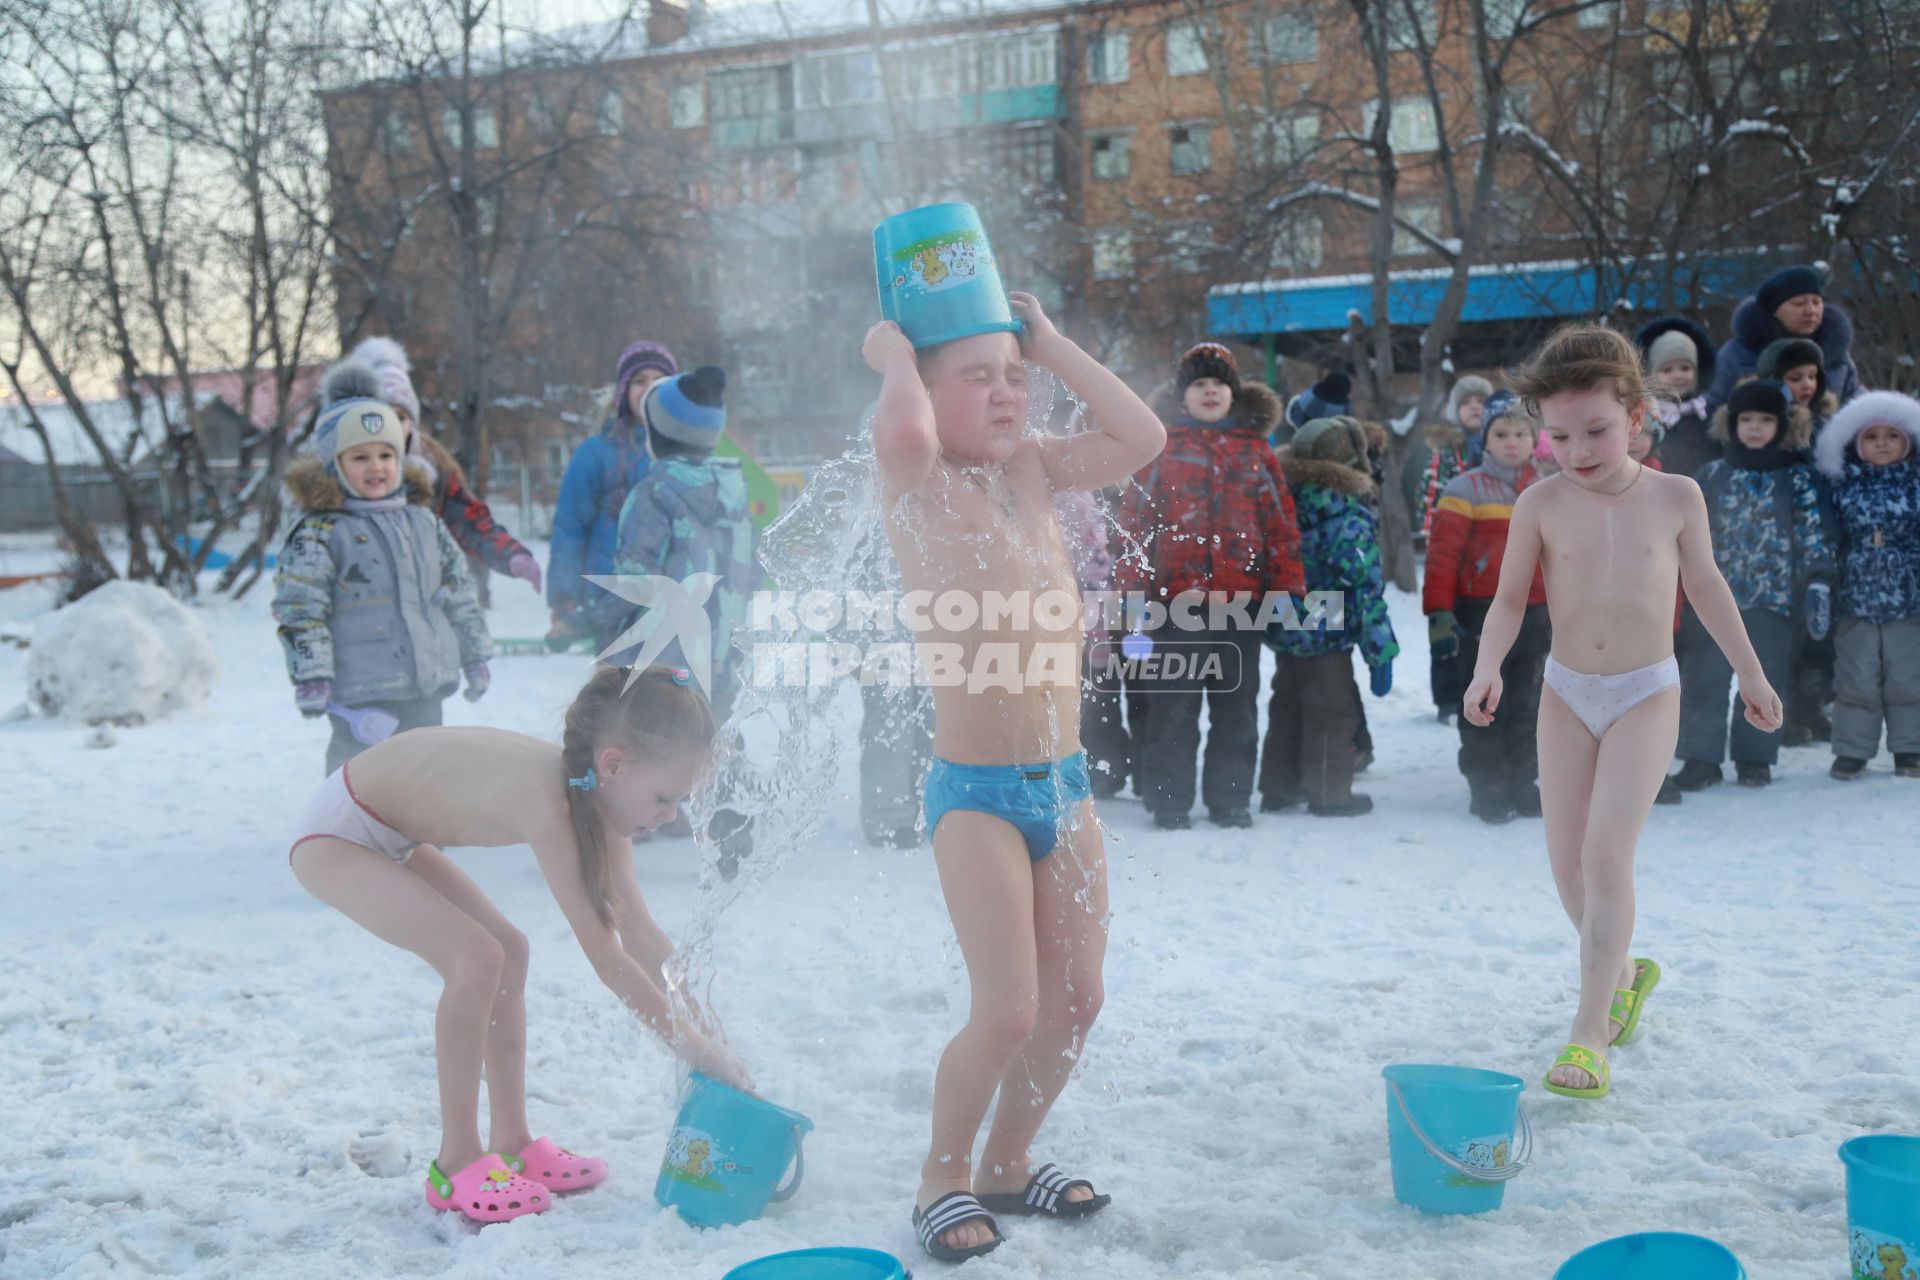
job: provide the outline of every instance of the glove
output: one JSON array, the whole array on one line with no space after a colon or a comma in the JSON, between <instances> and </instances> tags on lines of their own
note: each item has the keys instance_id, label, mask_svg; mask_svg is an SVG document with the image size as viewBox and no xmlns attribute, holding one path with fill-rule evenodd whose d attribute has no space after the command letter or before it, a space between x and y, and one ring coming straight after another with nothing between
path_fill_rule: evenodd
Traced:
<instances>
[{"instance_id":1,"label":"glove","mask_svg":"<svg viewBox=\"0 0 1920 1280\"><path fill-rule=\"evenodd\" d=\"M480 661L466 664L463 669L466 685L463 695L468 702L476 702L486 693L490 685L490 670L486 661Z\"/></svg>"},{"instance_id":2,"label":"glove","mask_svg":"<svg viewBox=\"0 0 1920 1280\"><path fill-rule=\"evenodd\" d=\"M1392 687L1392 662L1387 662L1371 668L1370 679L1370 689L1375 697L1386 697Z\"/></svg>"},{"instance_id":3,"label":"glove","mask_svg":"<svg viewBox=\"0 0 1920 1280\"><path fill-rule=\"evenodd\" d=\"M294 693L296 706L305 718L316 718L325 714L332 695L332 683L329 678L295 682Z\"/></svg>"},{"instance_id":4,"label":"glove","mask_svg":"<svg viewBox=\"0 0 1920 1280\"><path fill-rule=\"evenodd\" d=\"M528 582L538 595L542 589L542 574L536 561L530 553L522 552L513 556L508 562L508 573L512 577Z\"/></svg>"},{"instance_id":5,"label":"glove","mask_svg":"<svg viewBox=\"0 0 1920 1280\"><path fill-rule=\"evenodd\" d=\"M1816 582L1807 587L1806 602L1806 624L1808 635L1815 641L1824 640L1829 633L1831 625L1831 592L1828 583Z\"/></svg>"},{"instance_id":6,"label":"glove","mask_svg":"<svg viewBox=\"0 0 1920 1280\"><path fill-rule=\"evenodd\" d=\"M1432 657L1440 660L1451 659L1459 650L1459 625L1452 611L1440 610L1429 616L1429 638Z\"/></svg>"}]
</instances>

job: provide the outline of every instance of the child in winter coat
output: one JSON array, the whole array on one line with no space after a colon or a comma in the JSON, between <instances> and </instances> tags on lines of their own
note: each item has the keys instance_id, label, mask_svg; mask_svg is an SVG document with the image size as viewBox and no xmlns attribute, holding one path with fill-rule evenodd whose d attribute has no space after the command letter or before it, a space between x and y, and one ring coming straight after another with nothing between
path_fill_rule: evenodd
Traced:
<instances>
[{"instance_id":1,"label":"child in winter coat","mask_svg":"<svg viewBox=\"0 0 1920 1280\"><path fill-rule=\"evenodd\" d=\"M1427 555L1423 598L1433 659L1454 663L1454 682L1464 691L1478 662L1480 634L1496 592L1512 509L1520 491L1534 480L1530 463L1538 430L1514 393L1503 389L1488 399L1483 461L1447 483L1435 509ZM1536 572L1516 642L1500 668L1505 690L1500 715L1487 727L1460 717L1458 765L1470 788L1470 813L1491 824L1540 815L1536 729L1542 678L1552 639L1543 577Z\"/></svg>"},{"instance_id":2,"label":"child in winter coat","mask_svg":"<svg viewBox=\"0 0 1920 1280\"><path fill-rule=\"evenodd\" d=\"M313 439L318 456L298 459L287 468L286 485L303 513L290 532L277 562L273 608L300 712L309 719L333 712L325 772L331 774L365 747L397 731L442 723L442 703L466 675L466 698L476 700L488 690L491 642L460 547L430 508L431 491L423 473L403 466L409 433L391 406L373 396L373 374L364 366L349 366L348 376L329 378L329 385L344 397L322 410Z\"/></svg>"},{"instance_id":3,"label":"child in winter coat","mask_svg":"<svg viewBox=\"0 0 1920 1280\"><path fill-rule=\"evenodd\" d=\"M1715 417L1713 432L1724 448L1724 457L1704 467L1697 478L1706 501L1716 562L1728 584L1770 686L1784 688L1795 626L1802 625L1816 638L1828 634L1831 618L1830 589L1836 559L1821 516L1821 492L1805 454L1810 421L1781 382L1755 379L1739 385ZM1734 672L1688 601L1678 642L1682 699L1678 753L1684 764L1673 780L1680 792L1699 790L1722 780L1721 762L1729 752L1728 682ZM1741 786L1767 786L1780 747L1780 730L1762 732L1742 715L1735 699L1730 750Z\"/></svg>"},{"instance_id":4,"label":"child in winter coat","mask_svg":"<svg viewBox=\"0 0 1920 1280\"><path fill-rule=\"evenodd\" d=\"M1096 798L1111 799L1125 786L1133 765L1128 723L1123 718L1121 680L1109 661L1120 653L1115 636L1088 617L1083 641L1080 740L1087 757L1091 787ZM1102 593L1112 591L1115 563L1104 496L1083 490L1056 490L1054 504L1081 592Z\"/></svg>"},{"instance_id":5,"label":"child in winter coat","mask_svg":"<svg viewBox=\"0 0 1920 1280\"><path fill-rule=\"evenodd\" d=\"M1897 776L1920 779L1920 402L1896 393L1871 391L1840 409L1822 432L1814 453L1821 471L1831 482L1843 532L1843 562L1837 603L1836 648L1836 698L1832 724L1833 778L1859 779L1877 751L1883 722Z\"/></svg>"},{"instance_id":6,"label":"child in winter coat","mask_svg":"<svg viewBox=\"0 0 1920 1280\"><path fill-rule=\"evenodd\" d=\"M1809 412L1814 438L1839 408L1838 399L1829 388L1820 346L1809 338L1783 338L1771 344L1762 351L1756 365L1755 377L1783 382L1793 395L1796 403Z\"/></svg>"},{"instance_id":7,"label":"child in winter coat","mask_svg":"<svg viewBox=\"0 0 1920 1280\"><path fill-rule=\"evenodd\" d=\"M619 615L618 605L583 577L613 573L619 515L629 494L645 475L652 462L640 420L641 401L653 383L680 372L672 353L656 342L639 341L626 348L617 361L612 407L599 432L581 443L568 462L556 501L547 578L547 595L553 623L547 639L550 648L563 649L585 634L594 640L596 650L604 649L614 636L594 631L593 620Z\"/></svg>"},{"instance_id":8,"label":"child in winter coat","mask_svg":"<svg viewBox=\"0 0 1920 1280\"><path fill-rule=\"evenodd\" d=\"M1301 603L1292 626L1276 623L1266 637L1278 656L1260 775L1263 812L1283 811L1304 801L1315 816L1356 816L1371 811L1372 797L1353 791L1358 695L1350 652L1357 646L1371 673L1370 690L1383 698L1391 688L1392 663L1399 651L1388 616L1377 540L1376 485L1371 479L1365 430L1351 418L1316 420L1299 429L1280 461L1295 494L1307 591L1341 593L1342 603L1317 615Z\"/></svg>"},{"instance_id":9,"label":"child in winter coat","mask_svg":"<svg viewBox=\"0 0 1920 1280\"><path fill-rule=\"evenodd\" d=\"M1486 379L1469 375L1458 380L1450 392L1445 422L1429 427L1425 434L1426 457L1417 510L1413 514L1421 546L1430 545L1432 517L1441 492L1454 477L1481 462L1483 427L1487 400L1494 390ZM1444 723L1458 713L1465 688L1458 680L1455 661L1430 653L1430 687L1438 720Z\"/></svg>"},{"instance_id":10,"label":"child in winter coat","mask_svg":"<svg viewBox=\"0 0 1920 1280\"><path fill-rule=\"evenodd\" d=\"M1650 429L1656 424L1660 427L1655 466L1660 470L1694 477L1704 465L1720 456L1720 446L1710 438L1710 415L1704 391L1716 373L1716 351L1705 328L1685 317L1670 314L1647 323L1634 337L1642 352L1650 386L1665 395L1655 399L1646 429L1636 439L1646 438L1645 447L1655 447Z\"/></svg>"},{"instance_id":11,"label":"child in winter coat","mask_svg":"<svg viewBox=\"0 0 1920 1280\"><path fill-rule=\"evenodd\" d=\"M371 368L378 383L377 396L395 409L409 437L406 465L424 471L432 497L432 507L467 554L486 570L526 581L536 593L542 591L542 576L535 556L506 529L497 524L487 502L467 488L463 470L451 452L420 427L420 402L410 379L410 363L404 349L392 338L374 335L359 342L343 367L363 364ZM327 402L338 397L322 393Z\"/></svg>"},{"instance_id":12,"label":"child in winter coat","mask_svg":"<svg viewBox=\"0 0 1920 1280\"><path fill-rule=\"evenodd\" d=\"M1185 593L1250 593L1256 608L1269 592L1296 593L1304 590L1293 499L1267 438L1282 413L1278 397L1264 386L1242 382L1233 353L1217 343L1200 343L1183 355L1174 384L1151 398L1167 427L1166 446L1126 492L1121 523L1140 550L1123 558L1116 581L1123 593L1141 592L1149 604L1165 608ZM1194 800L1201 700L1207 701L1209 720L1201 793L1213 822L1224 827L1248 827L1258 745L1259 631L1241 628L1183 630L1171 619L1148 631L1152 641L1185 646L1189 654L1219 655L1218 673L1154 684L1144 732L1136 743L1136 789L1161 829L1184 829Z\"/></svg>"}]
</instances>

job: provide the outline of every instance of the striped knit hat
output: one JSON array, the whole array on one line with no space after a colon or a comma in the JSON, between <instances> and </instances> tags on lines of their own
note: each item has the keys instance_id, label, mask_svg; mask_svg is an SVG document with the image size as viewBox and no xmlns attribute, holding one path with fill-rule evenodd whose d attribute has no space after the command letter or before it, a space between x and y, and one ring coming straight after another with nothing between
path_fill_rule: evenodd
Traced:
<instances>
[{"instance_id":1,"label":"striped knit hat","mask_svg":"<svg viewBox=\"0 0 1920 1280\"><path fill-rule=\"evenodd\" d=\"M642 418L648 428L666 439L697 448L710 450L716 446L726 425L726 413L723 405L726 380L724 369L707 364L687 373L664 379L650 387L642 406Z\"/></svg>"}]
</instances>

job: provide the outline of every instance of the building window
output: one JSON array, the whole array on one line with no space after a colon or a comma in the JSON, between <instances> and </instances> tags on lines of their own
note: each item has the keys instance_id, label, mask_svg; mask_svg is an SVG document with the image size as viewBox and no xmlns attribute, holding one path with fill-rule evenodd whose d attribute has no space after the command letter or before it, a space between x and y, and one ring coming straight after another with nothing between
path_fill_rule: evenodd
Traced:
<instances>
[{"instance_id":1,"label":"building window","mask_svg":"<svg viewBox=\"0 0 1920 1280\"><path fill-rule=\"evenodd\" d=\"M1134 271L1132 237L1129 228L1122 226L1096 229L1093 234L1092 251L1094 277L1098 280L1113 280L1130 278Z\"/></svg>"},{"instance_id":2,"label":"building window","mask_svg":"<svg viewBox=\"0 0 1920 1280\"><path fill-rule=\"evenodd\" d=\"M1321 117L1317 111L1302 111L1294 114L1255 122L1250 132L1250 139L1256 164L1268 167L1282 167L1303 163L1313 154L1320 141Z\"/></svg>"},{"instance_id":3,"label":"building window","mask_svg":"<svg viewBox=\"0 0 1920 1280\"><path fill-rule=\"evenodd\" d=\"M1094 181L1121 181L1130 177L1130 153L1131 135L1126 133L1095 134L1091 139L1092 168L1091 175Z\"/></svg>"},{"instance_id":4,"label":"building window","mask_svg":"<svg viewBox=\"0 0 1920 1280\"><path fill-rule=\"evenodd\" d=\"M1192 21L1181 21L1169 25L1166 35L1166 46L1169 76L1180 76L1204 74L1209 64L1199 25Z\"/></svg>"},{"instance_id":5,"label":"building window","mask_svg":"<svg viewBox=\"0 0 1920 1280\"><path fill-rule=\"evenodd\" d=\"M1686 149L1696 140L1697 134L1693 121L1687 117L1668 114L1654 117L1650 127L1650 142L1654 154L1661 156L1670 156Z\"/></svg>"},{"instance_id":6,"label":"building window","mask_svg":"<svg viewBox=\"0 0 1920 1280\"><path fill-rule=\"evenodd\" d=\"M1577 26L1582 29L1610 29L1618 22L1620 14L1618 0L1612 0L1608 3L1593 4L1579 10L1577 16Z\"/></svg>"},{"instance_id":7,"label":"building window","mask_svg":"<svg viewBox=\"0 0 1920 1280\"><path fill-rule=\"evenodd\" d=\"M1574 127L1577 134L1584 137L1592 137L1600 134L1607 129L1609 121L1610 101L1607 95L1593 91L1593 86L1586 84L1576 103L1574 117Z\"/></svg>"},{"instance_id":8,"label":"building window","mask_svg":"<svg viewBox=\"0 0 1920 1280\"><path fill-rule=\"evenodd\" d=\"M1124 30L1099 32L1089 39L1087 83L1091 85L1106 85L1126 83L1129 73L1129 33Z\"/></svg>"},{"instance_id":9,"label":"building window","mask_svg":"<svg viewBox=\"0 0 1920 1280\"><path fill-rule=\"evenodd\" d=\"M962 55L965 66L966 91L986 91L1058 85L1058 33L1053 31L1000 34L986 42L984 47ZM978 85L972 83L977 73Z\"/></svg>"},{"instance_id":10,"label":"building window","mask_svg":"<svg viewBox=\"0 0 1920 1280\"><path fill-rule=\"evenodd\" d=\"M1389 50L1408 51L1422 47L1433 48L1437 33L1437 25L1435 0L1385 0L1384 26Z\"/></svg>"},{"instance_id":11,"label":"building window","mask_svg":"<svg viewBox=\"0 0 1920 1280\"><path fill-rule=\"evenodd\" d=\"M1292 11L1268 14L1264 23L1254 27L1250 36L1250 55L1255 65L1282 65L1314 62L1319 58L1317 18L1313 11Z\"/></svg>"},{"instance_id":12,"label":"building window","mask_svg":"<svg viewBox=\"0 0 1920 1280\"><path fill-rule=\"evenodd\" d=\"M1485 0L1484 12L1488 35L1496 40L1512 39L1518 32L1532 0Z\"/></svg>"},{"instance_id":13,"label":"building window","mask_svg":"<svg viewBox=\"0 0 1920 1280\"><path fill-rule=\"evenodd\" d=\"M551 470L563 470L567 462L568 454L564 440L548 439L545 443L545 452L546 466Z\"/></svg>"},{"instance_id":14,"label":"building window","mask_svg":"<svg viewBox=\"0 0 1920 1280\"><path fill-rule=\"evenodd\" d=\"M477 234L490 239L494 234L498 225L499 198L497 192L484 192L475 197L475 213Z\"/></svg>"},{"instance_id":15,"label":"building window","mask_svg":"<svg viewBox=\"0 0 1920 1280\"><path fill-rule=\"evenodd\" d=\"M559 121L554 107L541 92L537 90L526 100L525 111L528 130L537 137L549 138L558 132Z\"/></svg>"},{"instance_id":16,"label":"building window","mask_svg":"<svg viewBox=\"0 0 1920 1280\"><path fill-rule=\"evenodd\" d=\"M472 110L474 125L474 145L477 150L487 150L498 147L498 129L496 113L491 106L475 105ZM449 146L457 150L462 146L462 117L458 108L448 108L443 113L443 129Z\"/></svg>"},{"instance_id":17,"label":"building window","mask_svg":"<svg viewBox=\"0 0 1920 1280\"><path fill-rule=\"evenodd\" d=\"M791 137L792 67L783 65L721 70L708 73L708 85L715 146L740 147L771 144Z\"/></svg>"},{"instance_id":18,"label":"building window","mask_svg":"<svg viewBox=\"0 0 1920 1280\"><path fill-rule=\"evenodd\" d=\"M1434 250L1428 240L1405 228L1411 227L1436 239L1441 236L1442 214L1439 202L1431 198L1413 198L1398 201L1394 210L1398 224L1395 230L1393 251L1396 256L1418 256L1432 254Z\"/></svg>"},{"instance_id":19,"label":"building window","mask_svg":"<svg viewBox=\"0 0 1920 1280\"><path fill-rule=\"evenodd\" d=\"M672 82L669 91L670 124L674 129L691 129L703 126L706 118L705 84L698 79L683 79Z\"/></svg>"},{"instance_id":20,"label":"building window","mask_svg":"<svg viewBox=\"0 0 1920 1280\"><path fill-rule=\"evenodd\" d=\"M596 130L601 136L610 137L620 136L624 131L624 101L617 91L609 90L600 98L596 112Z\"/></svg>"},{"instance_id":21,"label":"building window","mask_svg":"<svg viewBox=\"0 0 1920 1280\"><path fill-rule=\"evenodd\" d=\"M822 109L871 103L878 98L878 83L875 57L869 49L826 54L804 60L798 67L799 106L806 109Z\"/></svg>"},{"instance_id":22,"label":"building window","mask_svg":"<svg viewBox=\"0 0 1920 1280\"><path fill-rule=\"evenodd\" d=\"M1502 121L1531 128L1534 117L1534 104L1535 85L1506 85L1504 90L1502 105Z\"/></svg>"},{"instance_id":23,"label":"building window","mask_svg":"<svg viewBox=\"0 0 1920 1280\"><path fill-rule=\"evenodd\" d=\"M396 109L390 109L384 114L379 132L380 142L383 151L390 156L402 156L412 151L412 131L409 121L403 113Z\"/></svg>"},{"instance_id":24,"label":"building window","mask_svg":"<svg viewBox=\"0 0 1920 1280\"><path fill-rule=\"evenodd\" d=\"M1181 222L1164 227L1165 263L1170 271L1182 274L1198 274L1206 271L1213 247L1209 225L1203 222Z\"/></svg>"},{"instance_id":25,"label":"building window","mask_svg":"<svg viewBox=\"0 0 1920 1280\"><path fill-rule=\"evenodd\" d=\"M1042 187L1051 190L1057 187L1059 180L1058 150L1054 133L1050 126L1016 128L999 140L997 147L1000 168L1022 185Z\"/></svg>"},{"instance_id":26,"label":"building window","mask_svg":"<svg viewBox=\"0 0 1920 1280\"><path fill-rule=\"evenodd\" d=\"M1395 151L1403 153L1417 153L1435 150L1438 145L1438 132L1432 104L1423 97L1396 100L1392 106L1388 134L1389 142ZM1365 132L1371 136L1379 106L1376 99L1368 104L1365 114Z\"/></svg>"},{"instance_id":27,"label":"building window","mask_svg":"<svg viewBox=\"0 0 1920 1280\"><path fill-rule=\"evenodd\" d=\"M1171 172L1176 175L1192 175L1206 172L1210 166L1210 127L1201 124L1172 126L1169 130L1171 153Z\"/></svg>"},{"instance_id":28,"label":"building window","mask_svg":"<svg viewBox=\"0 0 1920 1280\"><path fill-rule=\"evenodd\" d=\"M1299 274L1319 268L1324 260L1324 229L1320 214L1308 211L1293 214L1276 227L1269 257L1269 269Z\"/></svg>"}]
</instances>

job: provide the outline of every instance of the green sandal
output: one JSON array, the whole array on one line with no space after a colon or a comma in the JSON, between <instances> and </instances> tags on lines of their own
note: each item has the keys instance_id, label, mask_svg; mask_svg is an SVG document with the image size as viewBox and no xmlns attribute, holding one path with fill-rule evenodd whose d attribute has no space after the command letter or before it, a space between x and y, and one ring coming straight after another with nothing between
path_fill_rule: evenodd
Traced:
<instances>
[{"instance_id":1,"label":"green sandal","mask_svg":"<svg viewBox=\"0 0 1920 1280\"><path fill-rule=\"evenodd\" d=\"M1565 1097L1581 1099L1597 1099L1606 1097L1610 1090L1610 1069L1605 1057L1599 1053L1580 1045L1569 1043L1556 1059L1547 1077L1543 1077L1543 1087L1549 1092ZM1589 1073L1598 1081L1597 1086L1581 1089L1551 1083L1551 1070L1564 1065L1571 1065Z\"/></svg>"},{"instance_id":2,"label":"green sandal","mask_svg":"<svg viewBox=\"0 0 1920 1280\"><path fill-rule=\"evenodd\" d=\"M1645 958L1635 958L1636 974L1632 989L1616 989L1608 1019L1621 1028L1618 1035L1613 1038L1612 1044L1628 1044L1635 1035L1646 998L1660 981L1661 971L1656 962Z\"/></svg>"}]
</instances>

